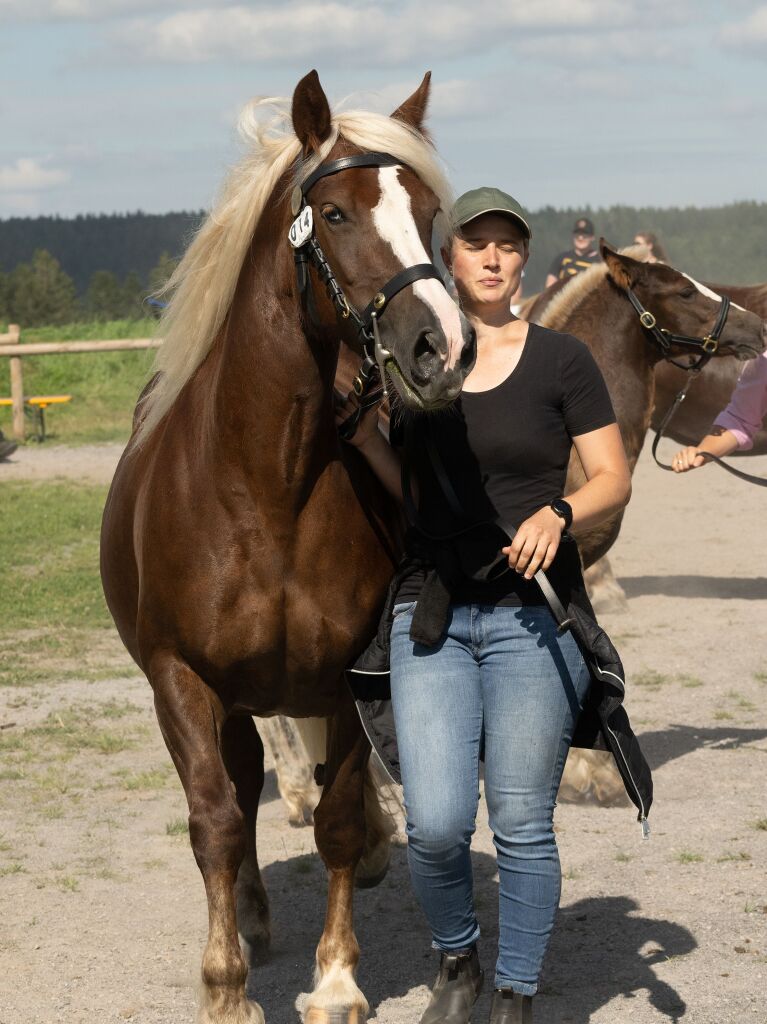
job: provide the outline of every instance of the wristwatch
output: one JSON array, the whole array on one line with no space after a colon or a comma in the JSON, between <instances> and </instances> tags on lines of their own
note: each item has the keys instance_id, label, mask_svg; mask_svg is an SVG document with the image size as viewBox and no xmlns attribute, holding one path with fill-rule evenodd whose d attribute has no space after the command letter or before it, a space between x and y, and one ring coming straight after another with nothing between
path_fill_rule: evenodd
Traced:
<instances>
[{"instance_id":1,"label":"wristwatch","mask_svg":"<svg viewBox=\"0 0 767 1024\"><path fill-rule=\"evenodd\" d=\"M558 498L551 502L550 507L558 516L564 520L564 530L568 531L572 525L573 515L572 509L569 503L564 498Z\"/></svg>"}]
</instances>

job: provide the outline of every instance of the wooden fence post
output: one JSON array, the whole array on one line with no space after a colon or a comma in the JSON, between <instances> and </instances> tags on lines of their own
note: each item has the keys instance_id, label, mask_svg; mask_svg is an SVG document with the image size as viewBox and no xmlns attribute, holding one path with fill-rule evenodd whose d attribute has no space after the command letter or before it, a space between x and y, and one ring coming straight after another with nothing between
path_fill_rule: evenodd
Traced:
<instances>
[{"instance_id":1,"label":"wooden fence post","mask_svg":"<svg viewBox=\"0 0 767 1024\"><path fill-rule=\"evenodd\" d=\"M24 401L22 361L21 357L11 357L9 361L10 365L10 381L12 405L12 430L15 438L23 440L25 435ZM8 328L8 333L11 337L10 344L18 344L20 340L20 325L10 324Z\"/></svg>"}]
</instances>

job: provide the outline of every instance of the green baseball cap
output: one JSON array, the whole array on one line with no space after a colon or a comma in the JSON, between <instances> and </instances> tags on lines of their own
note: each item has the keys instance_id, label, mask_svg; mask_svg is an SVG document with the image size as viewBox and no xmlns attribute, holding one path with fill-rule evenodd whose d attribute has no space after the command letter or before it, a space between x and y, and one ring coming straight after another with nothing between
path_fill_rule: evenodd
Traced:
<instances>
[{"instance_id":1,"label":"green baseball cap","mask_svg":"<svg viewBox=\"0 0 767 1024\"><path fill-rule=\"evenodd\" d=\"M453 207L452 216L455 226L459 228L479 216L488 213L496 213L509 217L521 228L524 234L529 239L533 236L521 206L514 198L499 189L486 186L471 190L461 195L456 201Z\"/></svg>"}]
</instances>

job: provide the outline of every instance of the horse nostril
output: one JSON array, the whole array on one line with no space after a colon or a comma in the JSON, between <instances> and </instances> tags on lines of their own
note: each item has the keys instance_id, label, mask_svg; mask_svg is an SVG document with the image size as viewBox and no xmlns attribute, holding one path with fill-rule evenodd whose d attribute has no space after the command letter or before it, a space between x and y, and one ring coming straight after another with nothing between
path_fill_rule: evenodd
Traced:
<instances>
[{"instance_id":1,"label":"horse nostril","mask_svg":"<svg viewBox=\"0 0 767 1024\"><path fill-rule=\"evenodd\" d=\"M418 364L426 357L433 357L438 355L438 349L433 339L433 336L429 330L424 330L419 335L414 348L414 359Z\"/></svg>"}]
</instances>

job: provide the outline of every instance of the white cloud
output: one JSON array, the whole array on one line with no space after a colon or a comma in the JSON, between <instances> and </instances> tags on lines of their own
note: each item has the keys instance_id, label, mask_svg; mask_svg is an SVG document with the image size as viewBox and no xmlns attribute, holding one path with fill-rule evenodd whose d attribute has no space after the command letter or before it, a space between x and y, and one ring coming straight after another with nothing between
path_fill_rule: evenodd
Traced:
<instances>
[{"instance_id":1,"label":"white cloud","mask_svg":"<svg viewBox=\"0 0 767 1024\"><path fill-rule=\"evenodd\" d=\"M723 26L719 34L719 41L728 48L767 58L767 4L754 9L748 17L740 21L730 23Z\"/></svg>"},{"instance_id":2,"label":"white cloud","mask_svg":"<svg viewBox=\"0 0 767 1024\"><path fill-rule=\"evenodd\" d=\"M435 116L443 120L449 120L471 114L476 115L484 90L482 82L464 79L439 80L432 78L427 117ZM341 104L341 108L363 108L383 113L390 114L408 97L413 93L420 83L420 77L385 85L374 92L366 91L353 94Z\"/></svg>"},{"instance_id":3,"label":"white cloud","mask_svg":"<svg viewBox=\"0 0 767 1024\"><path fill-rule=\"evenodd\" d=\"M33 158L18 158L15 164L0 166L0 191L4 192L21 193L44 190L69 180L69 174L59 169L44 167L41 162Z\"/></svg>"},{"instance_id":4,"label":"white cloud","mask_svg":"<svg viewBox=\"0 0 767 1024\"><path fill-rule=\"evenodd\" d=\"M163 9L186 9L208 5L204 0L123 0L0 0L0 22L41 21L100 21L122 17L130 17Z\"/></svg>"},{"instance_id":5,"label":"white cloud","mask_svg":"<svg viewBox=\"0 0 767 1024\"><path fill-rule=\"evenodd\" d=\"M637 29L630 32L610 31L595 34L555 33L521 39L516 42L515 51L522 55L557 63L582 67L584 63L595 64L637 63L641 64L660 63L673 59L677 65L680 59L678 40L657 32Z\"/></svg>"},{"instance_id":6,"label":"white cloud","mask_svg":"<svg viewBox=\"0 0 767 1024\"><path fill-rule=\"evenodd\" d=\"M389 3L348 0L295 1L291 3L259 7L234 5L180 11L165 17L135 19L116 28L113 37L119 48L141 58L160 61L199 62L218 60L255 60L297 63L344 56L348 61L364 65L400 63L412 59L426 60L493 49L499 45L513 46L518 37L533 33L596 33L644 25L650 17L657 28L676 21L687 4L670 5L659 0L544 0L517 0L496 5L484 18L473 6L454 0Z\"/></svg>"}]
</instances>

